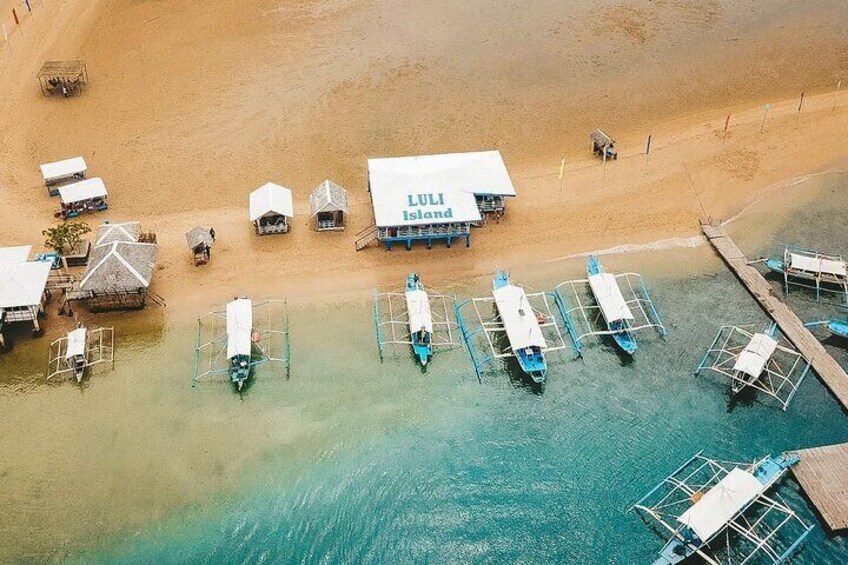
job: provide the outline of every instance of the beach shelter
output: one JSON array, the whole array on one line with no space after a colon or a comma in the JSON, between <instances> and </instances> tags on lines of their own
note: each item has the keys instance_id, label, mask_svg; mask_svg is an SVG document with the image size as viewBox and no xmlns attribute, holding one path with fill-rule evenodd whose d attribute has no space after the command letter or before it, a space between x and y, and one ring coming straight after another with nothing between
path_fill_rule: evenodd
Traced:
<instances>
[{"instance_id":1,"label":"beach shelter","mask_svg":"<svg viewBox=\"0 0 848 565\"><path fill-rule=\"evenodd\" d=\"M72 218L88 212L102 211L108 209L107 198L107 191L104 183L101 178L91 178L63 186L58 189L61 202L59 215L64 219Z\"/></svg>"},{"instance_id":2,"label":"beach shelter","mask_svg":"<svg viewBox=\"0 0 848 565\"><path fill-rule=\"evenodd\" d=\"M195 265L206 264L211 256L211 248L214 241L212 237L210 229L199 226L197 226L186 233L186 239L188 247L192 254Z\"/></svg>"},{"instance_id":3,"label":"beach shelter","mask_svg":"<svg viewBox=\"0 0 848 565\"><path fill-rule=\"evenodd\" d=\"M345 226L345 217L348 212L348 202L347 193L345 189L329 180L325 180L313 190L310 196L311 210L312 216L316 221L316 231L343 231Z\"/></svg>"},{"instance_id":4,"label":"beach shelter","mask_svg":"<svg viewBox=\"0 0 848 565\"><path fill-rule=\"evenodd\" d=\"M257 235L287 233L290 228L289 219L294 217L292 193L289 189L273 183L267 183L250 194L249 203L249 210L250 220L254 225Z\"/></svg>"},{"instance_id":5,"label":"beach shelter","mask_svg":"<svg viewBox=\"0 0 848 565\"><path fill-rule=\"evenodd\" d=\"M47 163L40 165L40 169L44 180L45 185L48 189L49 196L57 196L59 192L55 185L86 179L87 165L85 161L81 156L68 159Z\"/></svg>"},{"instance_id":6,"label":"beach shelter","mask_svg":"<svg viewBox=\"0 0 848 565\"><path fill-rule=\"evenodd\" d=\"M3 334L6 324L17 322L31 321L35 332L40 331L38 320L39 313L43 311L43 307L46 296L46 287L51 268L51 263L42 261L13 261L4 263L0 262L0 345L5 345Z\"/></svg>"}]
</instances>

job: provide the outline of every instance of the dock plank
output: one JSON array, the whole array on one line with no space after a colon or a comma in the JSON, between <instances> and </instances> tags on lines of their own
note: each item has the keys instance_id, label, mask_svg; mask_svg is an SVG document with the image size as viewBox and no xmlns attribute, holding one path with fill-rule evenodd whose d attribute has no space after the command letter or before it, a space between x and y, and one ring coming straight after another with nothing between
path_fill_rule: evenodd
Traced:
<instances>
[{"instance_id":1,"label":"dock plank","mask_svg":"<svg viewBox=\"0 0 848 565\"><path fill-rule=\"evenodd\" d=\"M819 341L804 325L798 317L774 292L773 288L757 269L750 265L747 259L722 226L703 223L702 228L703 233L721 257L760 305L777 324L783 334L810 364L817 375L846 410L848 410L848 376L845 371L825 349Z\"/></svg>"},{"instance_id":2,"label":"dock plank","mask_svg":"<svg viewBox=\"0 0 848 565\"><path fill-rule=\"evenodd\" d=\"M830 529L834 531L848 529L848 443L839 444L800 450L801 461L792 467L795 477Z\"/></svg>"}]
</instances>

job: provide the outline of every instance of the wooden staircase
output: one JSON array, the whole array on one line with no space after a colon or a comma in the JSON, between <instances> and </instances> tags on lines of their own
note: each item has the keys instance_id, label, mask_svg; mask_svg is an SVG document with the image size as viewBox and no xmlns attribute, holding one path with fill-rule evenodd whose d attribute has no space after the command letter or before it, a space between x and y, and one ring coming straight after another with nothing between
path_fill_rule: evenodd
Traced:
<instances>
[{"instance_id":1,"label":"wooden staircase","mask_svg":"<svg viewBox=\"0 0 848 565\"><path fill-rule=\"evenodd\" d=\"M378 231L376 225L373 224L356 234L355 247L356 251L359 251L367 247L378 240Z\"/></svg>"}]
</instances>

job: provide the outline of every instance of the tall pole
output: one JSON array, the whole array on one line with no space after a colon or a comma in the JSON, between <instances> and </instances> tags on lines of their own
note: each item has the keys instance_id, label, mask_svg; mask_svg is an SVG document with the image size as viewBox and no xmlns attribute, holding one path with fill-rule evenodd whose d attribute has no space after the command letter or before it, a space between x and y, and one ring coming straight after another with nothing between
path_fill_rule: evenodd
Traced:
<instances>
[{"instance_id":1,"label":"tall pole","mask_svg":"<svg viewBox=\"0 0 848 565\"><path fill-rule=\"evenodd\" d=\"M797 126L799 119L801 110L803 105L805 93L803 91L800 96L799 105L797 109L796 116L796 126Z\"/></svg>"},{"instance_id":2,"label":"tall pole","mask_svg":"<svg viewBox=\"0 0 848 565\"><path fill-rule=\"evenodd\" d=\"M837 86L834 98L832 113L834 113L836 108L838 96L842 85L842 80L839 80Z\"/></svg>"},{"instance_id":3,"label":"tall pole","mask_svg":"<svg viewBox=\"0 0 848 565\"><path fill-rule=\"evenodd\" d=\"M562 192L564 180L564 170L565 160L564 157L561 161L559 171L560 188L560 192Z\"/></svg>"},{"instance_id":4,"label":"tall pole","mask_svg":"<svg viewBox=\"0 0 848 565\"><path fill-rule=\"evenodd\" d=\"M761 124L760 133L763 133L765 121L766 121L767 114L769 110L770 105L765 103L764 108L764 113L763 118Z\"/></svg>"}]
</instances>

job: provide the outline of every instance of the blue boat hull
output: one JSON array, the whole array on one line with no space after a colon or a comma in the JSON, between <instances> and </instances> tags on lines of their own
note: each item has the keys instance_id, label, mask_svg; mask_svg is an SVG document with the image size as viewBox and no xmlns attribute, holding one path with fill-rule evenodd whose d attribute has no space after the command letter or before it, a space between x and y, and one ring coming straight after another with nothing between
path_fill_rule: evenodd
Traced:
<instances>
[{"instance_id":1,"label":"blue boat hull","mask_svg":"<svg viewBox=\"0 0 848 565\"><path fill-rule=\"evenodd\" d=\"M611 323L607 322L607 326L614 340L621 350L630 355L632 355L637 351L638 347L635 337L629 329L624 321L617 321ZM597 256L591 255L588 260L587 271L590 276L600 274L605 271L604 270Z\"/></svg>"},{"instance_id":2,"label":"blue boat hull","mask_svg":"<svg viewBox=\"0 0 848 565\"><path fill-rule=\"evenodd\" d=\"M246 355L236 355L230 359L230 374L231 382L237 385L239 391L243 388L244 384L250 376L251 370L251 358Z\"/></svg>"},{"instance_id":3,"label":"blue boat hull","mask_svg":"<svg viewBox=\"0 0 848 565\"><path fill-rule=\"evenodd\" d=\"M848 339L848 320L832 320L827 323L826 327L833 335L844 338Z\"/></svg>"},{"instance_id":4,"label":"blue boat hull","mask_svg":"<svg viewBox=\"0 0 848 565\"><path fill-rule=\"evenodd\" d=\"M422 366L426 367L432 356L432 349L431 336L426 331L424 337L420 336L416 333L411 336L413 352L416 357ZM408 275L406 282L405 289L408 292L425 289L416 272L413 272Z\"/></svg>"},{"instance_id":5,"label":"blue boat hull","mask_svg":"<svg viewBox=\"0 0 848 565\"><path fill-rule=\"evenodd\" d=\"M523 372L536 384L541 384L545 382L547 370L546 361L540 348L534 346L530 352L524 349L515 352L519 365ZM504 287L511 284L508 273L504 271L497 271L493 284L495 289Z\"/></svg>"}]
</instances>

